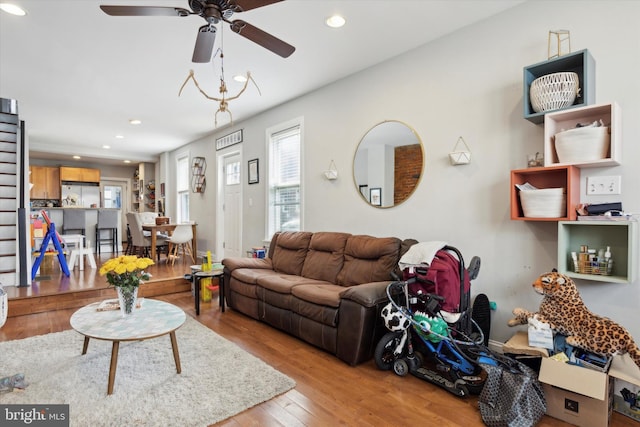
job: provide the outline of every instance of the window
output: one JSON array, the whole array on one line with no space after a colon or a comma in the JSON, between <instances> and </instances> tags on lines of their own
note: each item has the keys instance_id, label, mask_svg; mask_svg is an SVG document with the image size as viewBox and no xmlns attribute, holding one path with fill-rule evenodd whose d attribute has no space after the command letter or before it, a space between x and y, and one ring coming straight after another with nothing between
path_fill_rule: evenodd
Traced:
<instances>
[{"instance_id":1,"label":"window","mask_svg":"<svg viewBox=\"0 0 640 427\"><path fill-rule=\"evenodd\" d=\"M189 159L188 155L185 155L177 159L176 168L177 214L176 222L180 223L189 221Z\"/></svg>"},{"instance_id":2,"label":"window","mask_svg":"<svg viewBox=\"0 0 640 427\"><path fill-rule=\"evenodd\" d=\"M268 143L269 190L268 205L268 235L269 239L276 231L301 231L301 144L302 124L298 121L292 125L269 129L267 133Z\"/></svg>"}]
</instances>

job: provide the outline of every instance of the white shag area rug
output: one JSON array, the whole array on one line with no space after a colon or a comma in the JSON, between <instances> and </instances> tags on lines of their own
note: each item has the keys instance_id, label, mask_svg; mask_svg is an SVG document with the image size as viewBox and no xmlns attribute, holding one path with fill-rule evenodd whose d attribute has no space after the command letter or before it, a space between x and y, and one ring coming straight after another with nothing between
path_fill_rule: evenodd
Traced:
<instances>
[{"instance_id":1,"label":"white shag area rug","mask_svg":"<svg viewBox=\"0 0 640 427\"><path fill-rule=\"evenodd\" d=\"M90 339L87 355L81 355L84 336L72 330L0 343L0 378L24 372L28 386L25 390L0 394L0 404L69 404L71 426L207 426L232 416L255 405L268 400L295 387L293 380L187 316L185 324L176 331L182 370L182 374L177 374L169 335L143 341L120 343L118 362L113 394L107 396L107 388L112 342Z\"/></svg>"}]
</instances>

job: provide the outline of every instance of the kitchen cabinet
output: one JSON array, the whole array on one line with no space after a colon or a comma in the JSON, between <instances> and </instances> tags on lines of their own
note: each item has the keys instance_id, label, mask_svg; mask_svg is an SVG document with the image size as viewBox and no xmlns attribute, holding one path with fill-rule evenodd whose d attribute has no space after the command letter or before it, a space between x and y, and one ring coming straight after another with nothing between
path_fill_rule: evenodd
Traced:
<instances>
[{"instance_id":1,"label":"kitchen cabinet","mask_svg":"<svg viewBox=\"0 0 640 427\"><path fill-rule=\"evenodd\" d=\"M61 195L60 169L56 167L34 166L30 166L30 181L33 185L30 194L30 199L40 199L59 200Z\"/></svg>"},{"instance_id":2,"label":"kitchen cabinet","mask_svg":"<svg viewBox=\"0 0 640 427\"><path fill-rule=\"evenodd\" d=\"M60 181L75 182L83 182L100 183L100 170L98 169L81 168L71 167L60 167Z\"/></svg>"}]
</instances>

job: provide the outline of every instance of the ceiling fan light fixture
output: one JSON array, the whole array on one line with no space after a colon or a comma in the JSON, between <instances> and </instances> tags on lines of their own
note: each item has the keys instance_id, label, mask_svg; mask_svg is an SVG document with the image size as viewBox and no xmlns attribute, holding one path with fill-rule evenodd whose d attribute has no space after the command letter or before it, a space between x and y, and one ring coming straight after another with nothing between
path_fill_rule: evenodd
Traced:
<instances>
[{"instance_id":1,"label":"ceiling fan light fixture","mask_svg":"<svg viewBox=\"0 0 640 427\"><path fill-rule=\"evenodd\" d=\"M17 16L24 16L26 15L26 11L20 7L14 4L8 3L3 3L5 2L1 3L0 4L0 10L2 10L10 14Z\"/></svg>"},{"instance_id":2,"label":"ceiling fan light fixture","mask_svg":"<svg viewBox=\"0 0 640 427\"><path fill-rule=\"evenodd\" d=\"M332 28L340 28L345 25L346 21L345 18L340 15L336 14L331 16L325 20L326 25Z\"/></svg>"}]
</instances>

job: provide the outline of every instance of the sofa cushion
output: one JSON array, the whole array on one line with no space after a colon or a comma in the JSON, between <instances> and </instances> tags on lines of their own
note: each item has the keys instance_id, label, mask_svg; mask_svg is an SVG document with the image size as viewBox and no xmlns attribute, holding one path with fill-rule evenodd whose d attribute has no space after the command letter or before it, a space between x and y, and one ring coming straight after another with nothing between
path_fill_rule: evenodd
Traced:
<instances>
[{"instance_id":1,"label":"sofa cushion","mask_svg":"<svg viewBox=\"0 0 640 427\"><path fill-rule=\"evenodd\" d=\"M292 288L299 285L306 284L324 284L329 285L330 283L300 276L275 273L276 274L259 277L257 281L257 285L263 288L268 289L283 294L288 294L292 293Z\"/></svg>"},{"instance_id":2,"label":"sofa cushion","mask_svg":"<svg viewBox=\"0 0 640 427\"><path fill-rule=\"evenodd\" d=\"M328 283L324 284L302 284L292 288L291 293L297 298L301 300L319 305L337 308L340 304L341 294L345 289L344 287Z\"/></svg>"},{"instance_id":3,"label":"sofa cushion","mask_svg":"<svg viewBox=\"0 0 640 427\"><path fill-rule=\"evenodd\" d=\"M311 238L308 251L304 263L302 271L302 276L335 283L337 275L343 267L345 245L350 234L337 232L315 232Z\"/></svg>"},{"instance_id":4,"label":"sofa cushion","mask_svg":"<svg viewBox=\"0 0 640 427\"><path fill-rule=\"evenodd\" d=\"M240 280L245 283L255 285L260 277L278 275L275 271L271 270L264 269L240 268L239 269L233 270L230 277Z\"/></svg>"},{"instance_id":5,"label":"sofa cushion","mask_svg":"<svg viewBox=\"0 0 640 427\"><path fill-rule=\"evenodd\" d=\"M302 269L312 235L312 232L282 232L277 237L272 260L274 270L277 272L294 275L301 275Z\"/></svg>"},{"instance_id":6,"label":"sofa cushion","mask_svg":"<svg viewBox=\"0 0 640 427\"><path fill-rule=\"evenodd\" d=\"M351 286L371 282L390 280L391 278L390 274L396 267L398 262L401 243L400 239L393 237L381 238L363 235L349 236L345 248L344 265L337 277L337 284L344 286Z\"/></svg>"}]
</instances>

